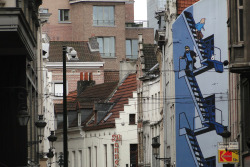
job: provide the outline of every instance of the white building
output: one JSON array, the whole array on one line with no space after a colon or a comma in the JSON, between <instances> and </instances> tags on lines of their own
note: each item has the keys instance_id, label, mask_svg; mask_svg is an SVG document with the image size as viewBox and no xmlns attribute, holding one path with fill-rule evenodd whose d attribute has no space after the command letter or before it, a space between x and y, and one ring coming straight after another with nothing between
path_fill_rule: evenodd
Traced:
<instances>
[{"instance_id":1,"label":"white building","mask_svg":"<svg viewBox=\"0 0 250 167\"><path fill-rule=\"evenodd\" d=\"M129 74L117 87L117 83L106 83L87 87L78 97L78 102L75 103L80 107L75 109L68 107L69 124L68 133L68 142L69 162L69 166L103 167L118 166L133 166L137 165L137 145L138 141L137 136L137 104L136 81L136 74ZM55 146L56 148L56 157L58 157L59 153L63 152L63 148L61 123L58 123L58 129L56 132L58 139ZM56 107L57 117L61 114ZM91 98L99 97L99 102L94 102L97 100ZM87 98L93 100L86 102ZM88 109L87 105L93 108Z\"/></svg>"}]
</instances>

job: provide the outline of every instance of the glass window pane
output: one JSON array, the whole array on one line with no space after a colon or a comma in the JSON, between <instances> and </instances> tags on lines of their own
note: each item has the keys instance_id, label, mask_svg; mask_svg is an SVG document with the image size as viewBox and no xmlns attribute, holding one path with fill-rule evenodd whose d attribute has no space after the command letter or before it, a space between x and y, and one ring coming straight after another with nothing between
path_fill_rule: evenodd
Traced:
<instances>
[{"instance_id":1,"label":"glass window pane","mask_svg":"<svg viewBox=\"0 0 250 167\"><path fill-rule=\"evenodd\" d=\"M93 24L96 25L97 25L97 22L98 14L97 11L98 13L97 8L95 5L93 8Z\"/></svg>"},{"instance_id":2,"label":"glass window pane","mask_svg":"<svg viewBox=\"0 0 250 167\"><path fill-rule=\"evenodd\" d=\"M97 25L102 25L103 23L103 7L97 7L98 12L96 13L98 13L97 20L98 20Z\"/></svg>"},{"instance_id":3,"label":"glass window pane","mask_svg":"<svg viewBox=\"0 0 250 167\"><path fill-rule=\"evenodd\" d=\"M104 52L103 47L103 39L101 38L97 38L97 42L99 43L99 52L102 53Z\"/></svg>"},{"instance_id":4,"label":"glass window pane","mask_svg":"<svg viewBox=\"0 0 250 167\"><path fill-rule=\"evenodd\" d=\"M109 25L109 7L104 7L104 16L103 14L104 25Z\"/></svg>"},{"instance_id":5,"label":"glass window pane","mask_svg":"<svg viewBox=\"0 0 250 167\"><path fill-rule=\"evenodd\" d=\"M108 38L104 38L104 50L105 56L111 56L109 55L110 51L110 39Z\"/></svg>"},{"instance_id":6,"label":"glass window pane","mask_svg":"<svg viewBox=\"0 0 250 167\"><path fill-rule=\"evenodd\" d=\"M112 6L110 7L109 8L109 15L110 25L114 25L114 7Z\"/></svg>"},{"instance_id":7,"label":"glass window pane","mask_svg":"<svg viewBox=\"0 0 250 167\"><path fill-rule=\"evenodd\" d=\"M243 9L240 9L239 12L239 20L240 22L239 27L240 25L239 29L240 33L239 31L240 35L240 41L241 41L245 40L243 38L244 33L243 28Z\"/></svg>"},{"instance_id":8,"label":"glass window pane","mask_svg":"<svg viewBox=\"0 0 250 167\"><path fill-rule=\"evenodd\" d=\"M115 55L115 38L114 37L110 37L110 52L112 57L116 56Z\"/></svg>"},{"instance_id":9,"label":"glass window pane","mask_svg":"<svg viewBox=\"0 0 250 167\"><path fill-rule=\"evenodd\" d=\"M61 83L55 83L54 89L55 95L56 96L63 96L63 84Z\"/></svg>"},{"instance_id":10,"label":"glass window pane","mask_svg":"<svg viewBox=\"0 0 250 167\"><path fill-rule=\"evenodd\" d=\"M243 0L239 0L239 6L243 6Z\"/></svg>"},{"instance_id":11,"label":"glass window pane","mask_svg":"<svg viewBox=\"0 0 250 167\"><path fill-rule=\"evenodd\" d=\"M131 56L132 55L131 50L131 41L130 40L126 40L126 55L129 56ZM128 58L129 58L130 57L128 57Z\"/></svg>"},{"instance_id":12,"label":"glass window pane","mask_svg":"<svg viewBox=\"0 0 250 167\"><path fill-rule=\"evenodd\" d=\"M69 21L69 10L64 10L64 21Z\"/></svg>"},{"instance_id":13,"label":"glass window pane","mask_svg":"<svg viewBox=\"0 0 250 167\"><path fill-rule=\"evenodd\" d=\"M134 58L137 58L138 50L138 40L132 40L132 54Z\"/></svg>"}]
</instances>

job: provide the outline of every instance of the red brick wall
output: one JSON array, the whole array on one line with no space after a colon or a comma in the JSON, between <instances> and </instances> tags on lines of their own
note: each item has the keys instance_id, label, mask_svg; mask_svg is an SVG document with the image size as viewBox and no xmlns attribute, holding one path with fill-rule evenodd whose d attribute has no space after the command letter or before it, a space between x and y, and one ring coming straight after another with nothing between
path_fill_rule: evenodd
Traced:
<instances>
[{"instance_id":1,"label":"red brick wall","mask_svg":"<svg viewBox=\"0 0 250 167\"><path fill-rule=\"evenodd\" d=\"M152 28L126 28L126 35L125 35L127 39L138 39L138 34L141 33L142 33L143 41L146 44L153 44L154 42L154 29Z\"/></svg>"},{"instance_id":2,"label":"red brick wall","mask_svg":"<svg viewBox=\"0 0 250 167\"><path fill-rule=\"evenodd\" d=\"M190 6L196 2L200 0L177 0L177 13L180 14L181 14L182 11L186 8Z\"/></svg>"},{"instance_id":3,"label":"red brick wall","mask_svg":"<svg viewBox=\"0 0 250 167\"><path fill-rule=\"evenodd\" d=\"M66 75L67 75L68 88L68 92L69 92L73 91L77 89L77 81L81 80L80 79L80 73L83 72L83 73L88 72L88 73L92 72L93 76L93 80L98 84L104 83L104 73L103 68L101 69L67 69ZM63 81L63 76L62 69L49 69L50 72L52 72L52 81ZM99 74L98 72L99 70Z\"/></svg>"},{"instance_id":4,"label":"red brick wall","mask_svg":"<svg viewBox=\"0 0 250 167\"><path fill-rule=\"evenodd\" d=\"M134 1L130 2L125 4L125 15L126 13L125 17L125 21L128 22L133 22L134 20Z\"/></svg>"}]
</instances>

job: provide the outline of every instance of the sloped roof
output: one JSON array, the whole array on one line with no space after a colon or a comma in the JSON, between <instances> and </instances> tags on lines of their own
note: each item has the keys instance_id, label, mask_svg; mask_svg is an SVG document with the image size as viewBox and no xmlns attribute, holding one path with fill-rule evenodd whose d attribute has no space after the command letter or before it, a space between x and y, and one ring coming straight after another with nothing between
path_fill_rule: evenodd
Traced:
<instances>
[{"instance_id":1,"label":"sloped roof","mask_svg":"<svg viewBox=\"0 0 250 167\"><path fill-rule=\"evenodd\" d=\"M124 105L127 104L128 104L128 100L133 97L133 92L137 90L136 79L136 74L130 74L118 88L114 95L113 96L110 101L111 102L115 103L114 107L111 110L108 114L107 113L108 118L103 118L107 121L102 120L99 125L101 126L102 125L113 123L115 123L115 118L119 118L120 116L120 111L124 111Z\"/></svg>"},{"instance_id":2,"label":"sloped roof","mask_svg":"<svg viewBox=\"0 0 250 167\"><path fill-rule=\"evenodd\" d=\"M143 44L143 53L145 61L145 71L149 71L152 67L158 63L155 51L155 46L157 45L151 44Z\"/></svg>"},{"instance_id":3,"label":"sloped roof","mask_svg":"<svg viewBox=\"0 0 250 167\"><path fill-rule=\"evenodd\" d=\"M66 61L71 62L102 62L102 60L99 52L91 52L89 48L88 43L87 41L52 41L50 42L49 53L49 58L48 56L49 62L62 62L62 46L65 46L72 47L76 50L77 54L78 60L70 60L66 59Z\"/></svg>"},{"instance_id":4,"label":"sloped roof","mask_svg":"<svg viewBox=\"0 0 250 167\"><path fill-rule=\"evenodd\" d=\"M86 121L90 119L93 114L94 113L92 113L95 102L103 102L109 98L112 94L115 89L116 89L118 82L107 82L109 83L105 83L86 87L86 88L78 97L77 95L77 91L73 91L68 94L67 99L67 110L70 118L69 119L69 127L74 127L78 125L77 122L78 120L76 111L77 107L78 106L79 106L78 110L80 110L82 114L82 124L86 123ZM62 103L60 104L55 104L54 109L55 113L60 114L64 113L63 112L63 105ZM58 124L58 128L62 128L61 122L59 123ZM84 112L88 113L87 114L87 115L83 113Z\"/></svg>"},{"instance_id":5,"label":"sloped roof","mask_svg":"<svg viewBox=\"0 0 250 167\"><path fill-rule=\"evenodd\" d=\"M95 102L103 102L109 98L117 86L118 82L109 82L105 83L92 86L87 87L77 98L77 100L80 104L80 108L93 108Z\"/></svg>"}]
</instances>

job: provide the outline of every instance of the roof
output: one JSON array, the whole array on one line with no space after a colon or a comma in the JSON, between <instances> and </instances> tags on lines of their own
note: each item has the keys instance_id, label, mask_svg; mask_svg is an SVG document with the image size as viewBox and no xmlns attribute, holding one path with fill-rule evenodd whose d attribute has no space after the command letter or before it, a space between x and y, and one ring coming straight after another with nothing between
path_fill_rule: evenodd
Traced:
<instances>
[{"instance_id":1,"label":"roof","mask_svg":"<svg viewBox=\"0 0 250 167\"><path fill-rule=\"evenodd\" d=\"M66 59L66 61L71 62L102 62L102 60L99 52L91 52L87 41L52 41L50 42L49 53L49 58L48 56L49 62L62 62L62 46L65 46L72 47L76 50L77 54L78 60L70 60Z\"/></svg>"},{"instance_id":2,"label":"roof","mask_svg":"<svg viewBox=\"0 0 250 167\"><path fill-rule=\"evenodd\" d=\"M117 86L118 82L108 82L106 83L100 84L92 86L87 87L77 98L77 100L80 104L80 108L93 108L95 102L103 102L107 100L111 95Z\"/></svg>"},{"instance_id":3,"label":"roof","mask_svg":"<svg viewBox=\"0 0 250 167\"><path fill-rule=\"evenodd\" d=\"M194 3L200 1L198 0L178 0L177 3L177 14L181 14L182 11L186 8L194 4Z\"/></svg>"},{"instance_id":4,"label":"roof","mask_svg":"<svg viewBox=\"0 0 250 167\"><path fill-rule=\"evenodd\" d=\"M101 126L107 124L115 123L115 118L119 118L120 116L120 111L124 111L124 105L127 104L128 104L129 98L132 98L133 96L133 92L137 90L136 79L136 74L130 74L118 88L117 90L111 99L110 102L115 103L114 107L111 110L107 115L100 123L99 125Z\"/></svg>"},{"instance_id":5,"label":"roof","mask_svg":"<svg viewBox=\"0 0 250 167\"><path fill-rule=\"evenodd\" d=\"M112 95L115 89L117 88L118 82L107 82L109 83L105 83L86 87L86 88L78 97L77 95L77 91L73 91L68 94L67 99L67 108L69 120L69 127L74 127L78 126L77 121L78 123L77 112L78 111L80 111L82 116L82 124L83 124L88 120L90 119L93 114L93 110L95 102L103 102L110 98ZM60 104L55 104L54 108L57 115L59 115L63 113L63 105L62 103ZM59 122L58 123L58 129L62 128L62 121L61 121ZM110 106L110 103L106 105Z\"/></svg>"},{"instance_id":6,"label":"roof","mask_svg":"<svg viewBox=\"0 0 250 167\"><path fill-rule=\"evenodd\" d=\"M155 46L157 45L151 44L143 44L143 53L145 61L145 71L148 71L154 66L158 63L155 51Z\"/></svg>"}]
</instances>

